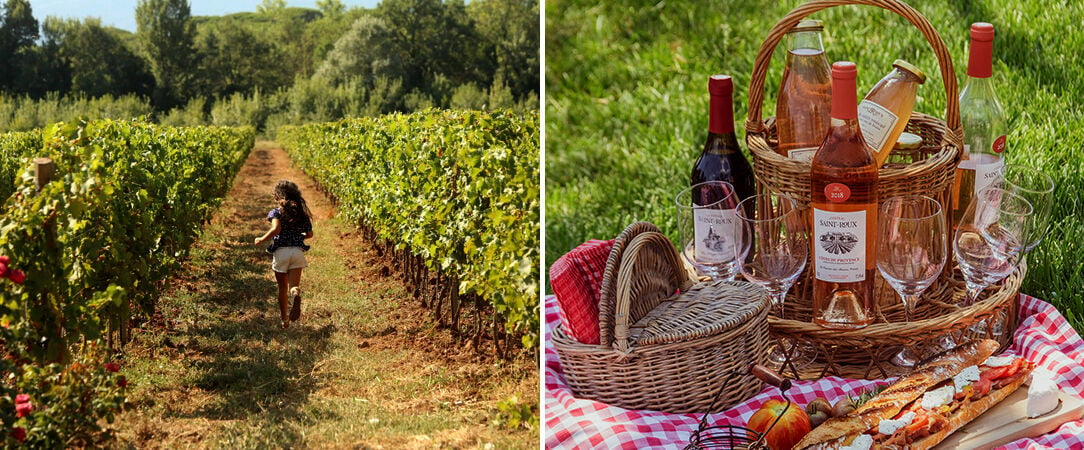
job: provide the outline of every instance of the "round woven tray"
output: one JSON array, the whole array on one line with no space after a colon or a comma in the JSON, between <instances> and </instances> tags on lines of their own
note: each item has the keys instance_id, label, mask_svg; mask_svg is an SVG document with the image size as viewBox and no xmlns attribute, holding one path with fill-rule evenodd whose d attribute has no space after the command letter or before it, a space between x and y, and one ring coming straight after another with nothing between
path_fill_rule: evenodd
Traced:
<instances>
[{"instance_id":1,"label":"round woven tray","mask_svg":"<svg viewBox=\"0 0 1084 450\"><path fill-rule=\"evenodd\" d=\"M772 335L807 342L819 350L819 360L803 369L786 371L791 377L812 378L831 374L859 378L892 376L898 371L886 361L904 345L920 352L931 350L938 337L951 333L963 334L970 325L994 315L1009 316L1006 332L998 336L986 335L1006 345L1015 329L1015 299L1025 271L1021 268L1000 286L989 288L982 300L968 307L957 306L964 294L962 278L952 265L947 263L944 273L923 295L910 322L904 322L902 304L894 290L878 274L875 283L876 301L880 309L876 323L860 330L846 331L825 329L812 323L812 271L808 270L788 293L785 318L769 317ZM789 30L805 17L822 10L839 5L869 5L892 11L912 23L927 40L936 55L947 100L946 122L922 113L913 113L905 131L921 136L924 144L919 152L925 159L909 164L886 164L879 170L879 200L902 195L925 195L940 201L951 225L954 198L953 192L963 133L960 123L956 77L950 55L940 36L923 16L906 4L893 0L818 0L803 4L791 11L770 30L756 58L749 90L749 116L746 122L746 142L753 156L758 193L784 193L806 207L810 201L810 164L781 156L774 150L777 140L774 118L761 119L765 79L773 52Z\"/></svg>"},{"instance_id":2,"label":"round woven tray","mask_svg":"<svg viewBox=\"0 0 1084 450\"><path fill-rule=\"evenodd\" d=\"M583 344L569 337L559 324L551 337L571 389L578 396L630 409L647 409L673 413L716 412L730 407L759 392L764 384L747 370L753 363L765 363L769 344L767 318L769 301L765 289L745 282L695 282L690 279L673 244L650 223L636 223L625 230L616 240L605 271L600 302L600 326L603 336L601 345ZM720 386L727 386L715 402Z\"/></svg>"}]
</instances>

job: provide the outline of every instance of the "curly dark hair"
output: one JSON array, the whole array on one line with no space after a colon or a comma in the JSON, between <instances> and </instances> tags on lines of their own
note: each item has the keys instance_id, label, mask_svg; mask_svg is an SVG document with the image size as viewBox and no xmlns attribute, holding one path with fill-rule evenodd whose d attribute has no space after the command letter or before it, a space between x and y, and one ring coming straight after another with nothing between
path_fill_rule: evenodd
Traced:
<instances>
[{"instance_id":1,"label":"curly dark hair","mask_svg":"<svg viewBox=\"0 0 1084 450\"><path fill-rule=\"evenodd\" d=\"M281 220L284 224L297 225L311 223L311 212L297 185L291 181L285 180L280 180L275 185L273 191L273 195L280 207L281 213Z\"/></svg>"}]
</instances>

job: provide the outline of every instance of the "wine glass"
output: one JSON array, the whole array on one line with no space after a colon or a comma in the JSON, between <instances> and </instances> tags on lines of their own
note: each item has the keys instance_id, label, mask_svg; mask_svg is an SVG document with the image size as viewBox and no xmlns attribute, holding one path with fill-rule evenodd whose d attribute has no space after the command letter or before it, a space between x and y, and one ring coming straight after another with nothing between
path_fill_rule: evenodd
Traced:
<instances>
[{"instance_id":1,"label":"wine glass","mask_svg":"<svg viewBox=\"0 0 1084 450\"><path fill-rule=\"evenodd\" d=\"M906 322L911 322L914 308L921 295L937 278L943 269L947 259L947 245L946 222L940 203L932 198L924 196L891 197L882 204L878 218L877 266L882 276L900 296L903 302ZM891 361L900 367L914 367L919 357L909 348L905 347Z\"/></svg>"},{"instance_id":2,"label":"wine glass","mask_svg":"<svg viewBox=\"0 0 1084 450\"><path fill-rule=\"evenodd\" d=\"M692 186L681 191L675 199L677 205L679 236L683 255L694 268L699 276L706 276L715 281L733 281L739 268L733 248L735 237L735 208L739 199L732 184L722 181L707 181Z\"/></svg>"},{"instance_id":3,"label":"wine glass","mask_svg":"<svg viewBox=\"0 0 1084 450\"><path fill-rule=\"evenodd\" d=\"M1002 280L1014 271L1025 251L1027 233L1034 209L1031 203L1019 195L995 185L979 191L972 199L957 228L953 241L954 251L966 284L966 294L962 304L966 306L974 303L985 288ZM972 333L985 334L987 326L984 319L968 328Z\"/></svg>"},{"instance_id":4,"label":"wine glass","mask_svg":"<svg viewBox=\"0 0 1084 450\"><path fill-rule=\"evenodd\" d=\"M1000 187L989 187L974 195L957 228L953 242L954 251L967 286L967 293L963 305L971 305L976 301L981 291L1011 274L1023 253L1026 245L1025 237L1033 211L1032 205L1024 198Z\"/></svg>"},{"instance_id":5,"label":"wine glass","mask_svg":"<svg viewBox=\"0 0 1084 450\"><path fill-rule=\"evenodd\" d=\"M1029 201L1033 209L1024 238L1024 247L1019 264L1026 265L1026 257L1043 239L1049 231L1055 185L1051 177L1041 171L1024 165L1014 164L1004 164L995 174L997 183L1004 189L1020 196ZM1005 312L999 312L997 317L993 321L992 336L999 336L1004 332Z\"/></svg>"},{"instance_id":6,"label":"wine glass","mask_svg":"<svg viewBox=\"0 0 1084 450\"><path fill-rule=\"evenodd\" d=\"M1033 213L1029 222L1028 230L1025 234L1024 251L1025 255L1037 246L1049 231L1051 211L1055 186L1051 177L1041 171L1024 165L1014 164L1006 164L995 173L997 179L994 183L1000 183L1000 187L1024 198L1033 206Z\"/></svg>"},{"instance_id":7,"label":"wine glass","mask_svg":"<svg viewBox=\"0 0 1084 450\"><path fill-rule=\"evenodd\" d=\"M747 280L763 287L768 291L777 316L781 318L785 315L783 306L785 296L805 267L809 250L809 230L805 223L806 215L792 198L783 195L761 194L744 199L737 206L738 229L735 250L741 272ZM771 360L780 366L788 360L786 353L790 353L789 360L792 370L812 362L813 354L807 346L795 346L788 342L782 342L785 349L775 348L770 356Z\"/></svg>"}]
</instances>

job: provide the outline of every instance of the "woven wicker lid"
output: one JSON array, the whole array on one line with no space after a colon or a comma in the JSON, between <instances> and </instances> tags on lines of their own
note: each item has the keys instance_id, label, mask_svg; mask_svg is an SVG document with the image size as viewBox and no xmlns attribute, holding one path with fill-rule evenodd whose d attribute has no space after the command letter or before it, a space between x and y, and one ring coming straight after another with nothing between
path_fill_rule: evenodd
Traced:
<instances>
[{"instance_id":1,"label":"woven wicker lid","mask_svg":"<svg viewBox=\"0 0 1084 450\"><path fill-rule=\"evenodd\" d=\"M648 317L644 320L643 328L635 342L636 346L651 345L690 340L706 336L719 335L754 320L769 306L769 298L766 289L747 282L735 282L715 281L698 283L678 295L676 299L662 304ZM762 318L765 328L768 322Z\"/></svg>"}]
</instances>

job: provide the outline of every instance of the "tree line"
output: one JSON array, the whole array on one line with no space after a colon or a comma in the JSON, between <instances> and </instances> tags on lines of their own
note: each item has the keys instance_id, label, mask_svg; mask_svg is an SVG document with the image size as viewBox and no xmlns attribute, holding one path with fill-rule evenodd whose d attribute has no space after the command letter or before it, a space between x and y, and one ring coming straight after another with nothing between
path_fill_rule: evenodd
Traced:
<instances>
[{"instance_id":1,"label":"tree line","mask_svg":"<svg viewBox=\"0 0 1084 450\"><path fill-rule=\"evenodd\" d=\"M374 116L395 111L407 112L430 107L476 109L512 108L537 110L539 87L539 5L537 0L386 0L373 9L348 8L339 0L318 0L316 9L288 7L285 0L263 0L256 11L221 16L193 17L188 0L139 0L135 12L138 30L134 33L102 25L99 19L35 18L28 0L5 0L0 21L0 131L40 126L42 122L71 119L64 114L138 114L149 110L157 120L176 125L216 124L225 125L249 124L268 129L281 124L332 120L349 116ZM89 111L75 111L89 99L108 105Z\"/></svg>"}]
</instances>

